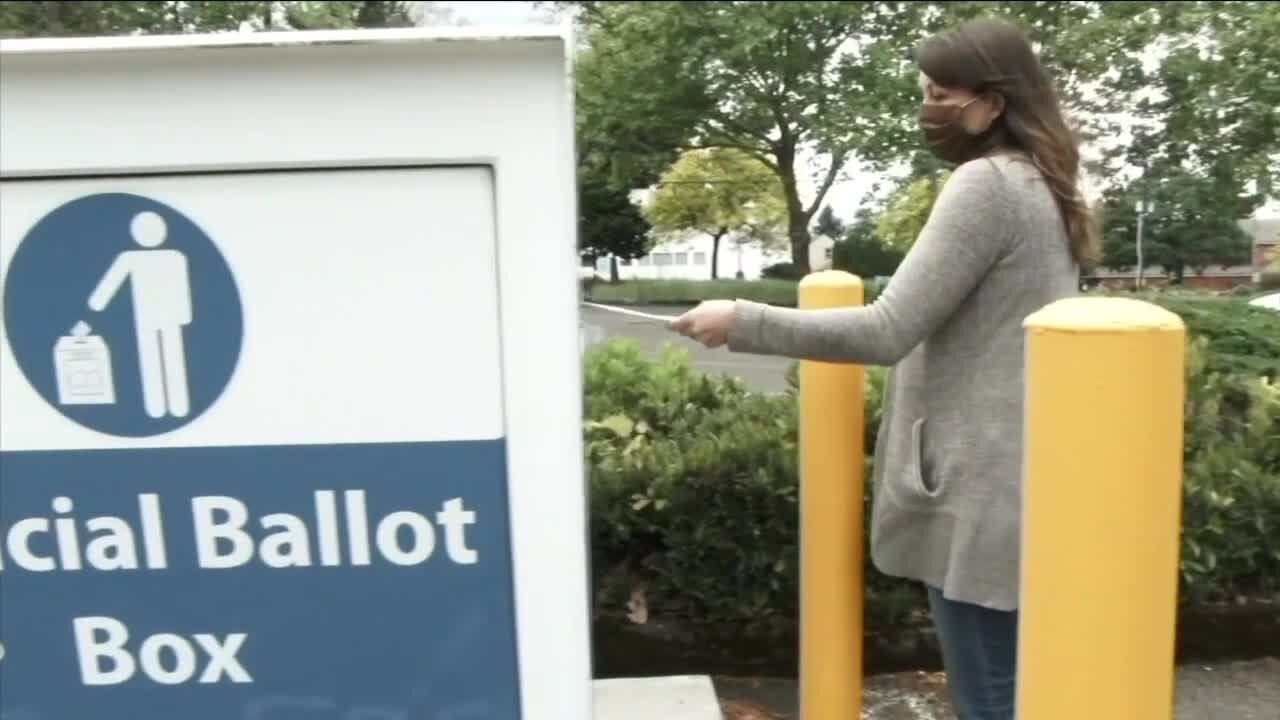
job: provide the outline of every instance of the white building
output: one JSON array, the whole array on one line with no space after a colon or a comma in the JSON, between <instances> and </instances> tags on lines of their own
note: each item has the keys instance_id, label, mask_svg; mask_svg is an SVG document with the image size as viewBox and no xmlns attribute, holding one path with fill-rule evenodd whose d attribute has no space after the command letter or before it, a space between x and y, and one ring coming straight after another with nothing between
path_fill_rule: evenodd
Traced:
<instances>
[{"instance_id":1,"label":"white building","mask_svg":"<svg viewBox=\"0 0 1280 720\"><path fill-rule=\"evenodd\" d=\"M638 279L680 279L703 280L711 279L711 259L713 255L713 242L709 235L693 232L679 236L666 236L656 243L649 254L636 260L618 260L619 277L623 280ZM764 250L758 242L738 242L738 236L728 235L720 240L717 277L724 279L739 277L746 279L759 279L765 267L778 263L788 262L792 259L786 250ZM597 258L594 270L598 277L605 279L610 277L610 257Z\"/></svg>"},{"instance_id":2,"label":"white building","mask_svg":"<svg viewBox=\"0 0 1280 720\"><path fill-rule=\"evenodd\" d=\"M710 235L695 231L658 235L649 254L636 260L618 259L619 279L676 279L707 280L712 278L711 266L714 242ZM759 243L740 234L730 233L720 240L716 278L759 279L767 266L791 261L788 247L768 251ZM596 276L605 279L610 278L611 257L605 256L597 259L593 269ZM652 196L653 189L645 188L630 192L631 201L642 208Z\"/></svg>"},{"instance_id":3,"label":"white building","mask_svg":"<svg viewBox=\"0 0 1280 720\"><path fill-rule=\"evenodd\" d=\"M834 266L834 249L836 241L827 235L814 235L811 240L808 250L809 269L814 272L829 270Z\"/></svg>"}]
</instances>

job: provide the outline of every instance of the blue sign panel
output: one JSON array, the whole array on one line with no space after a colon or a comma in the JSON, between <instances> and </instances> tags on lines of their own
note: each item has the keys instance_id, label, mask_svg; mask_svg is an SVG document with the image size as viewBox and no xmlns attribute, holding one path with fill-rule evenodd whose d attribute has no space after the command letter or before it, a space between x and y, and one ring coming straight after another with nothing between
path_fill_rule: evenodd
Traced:
<instances>
[{"instance_id":1,"label":"blue sign panel","mask_svg":"<svg viewBox=\"0 0 1280 720\"><path fill-rule=\"evenodd\" d=\"M169 204L143 195L113 193L84 196L51 210L23 237L6 269L3 315L8 348L31 389L66 422L115 440L109 448L5 449L0 454L0 720L517 720L520 716L505 441L500 438L301 444L141 444L200 424L242 373L254 313L214 237ZM268 417L253 420L269 426L270 397L256 399ZM373 352L366 372L380 372Z\"/></svg>"}]
</instances>

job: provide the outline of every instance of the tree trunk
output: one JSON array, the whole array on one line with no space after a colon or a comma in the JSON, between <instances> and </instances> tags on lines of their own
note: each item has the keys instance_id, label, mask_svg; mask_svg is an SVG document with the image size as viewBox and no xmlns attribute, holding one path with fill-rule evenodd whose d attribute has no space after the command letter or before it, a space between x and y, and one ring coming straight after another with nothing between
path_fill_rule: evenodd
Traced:
<instances>
[{"instance_id":1,"label":"tree trunk","mask_svg":"<svg viewBox=\"0 0 1280 720\"><path fill-rule=\"evenodd\" d=\"M806 275L810 272L809 261L809 246L811 242L811 238L808 228L808 219L802 209L794 210L788 207L788 235L792 252L792 262L799 274Z\"/></svg>"},{"instance_id":2,"label":"tree trunk","mask_svg":"<svg viewBox=\"0 0 1280 720\"><path fill-rule=\"evenodd\" d=\"M620 277L618 267L618 263L616 255L610 254L610 282L614 284L620 282Z\"/></svg>"},{"instance_id":3,"label":"tree trunk","mask_svg":"<svg viewBox=\"0 0 1280 720\"><path fill-rule=\"evenodd\" d=\"M797 181L794 169L795 150L784 144L775 149L788 217L788 235L792 256L792 262L798 273L805 275L809 273L809 265L808 250L811 239L808 226L810 216L806 212L798 192Z\"/></svg>"},{"instance_id":4,"label":"tree trunk","mask_svg":"<svg viewBox=\"0 0 1280 720\"><path fill-rule=\"evenodd\" d=\"M711 258L711 280L718 279L718 262L721 240L727 231L727 228L720 228L717 232L712 235L713 244Z\"/></svg>"}]
</instances>

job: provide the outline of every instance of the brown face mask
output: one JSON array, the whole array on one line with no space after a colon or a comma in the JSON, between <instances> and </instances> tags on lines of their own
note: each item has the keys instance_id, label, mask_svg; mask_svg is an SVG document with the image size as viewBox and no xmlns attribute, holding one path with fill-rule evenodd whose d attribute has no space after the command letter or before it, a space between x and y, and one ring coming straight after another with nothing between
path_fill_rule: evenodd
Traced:
<instances>
[{"instance_id":1,"label":"brown face mask","mask_svg":"<svg viewBox=\"0 0 1280 720\"><path fill-rule=\"evenodd\" d=\"M963 110L979 98L975 97L964 104L956 105L933 103L923 103L919 113L919 126L923 133L927 147L938 157L946 162L958 164L974 159L981 153L986 143L987 130L976 135L968 133L961 120Z\"/></svg>"}]
</instances>

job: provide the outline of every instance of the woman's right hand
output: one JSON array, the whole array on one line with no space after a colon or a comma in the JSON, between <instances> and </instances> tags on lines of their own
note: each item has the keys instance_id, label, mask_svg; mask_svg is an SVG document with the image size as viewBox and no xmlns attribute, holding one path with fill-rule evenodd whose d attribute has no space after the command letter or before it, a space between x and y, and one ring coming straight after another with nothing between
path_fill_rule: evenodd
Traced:
<instances>
[{"instance_id":1,"label":"woman's right hand","mask_svg":"<svg viewBox=\"0 0 1280 720\"><path fill-rule=\"evenodd\" d=\"M727 344L729 335L732 329L735 315L735 302L730 300L712 300L702 302L696 307L688 311L672 322L670 328L675 332L695 340L709 348L717 348Z\"/></svg>"}]
</instances>

